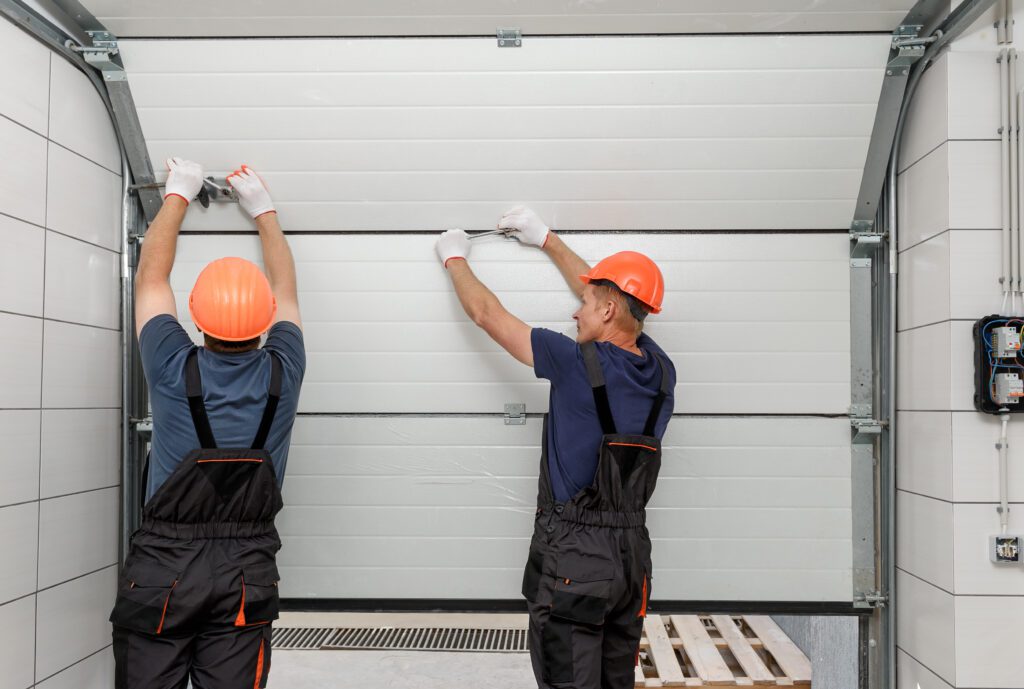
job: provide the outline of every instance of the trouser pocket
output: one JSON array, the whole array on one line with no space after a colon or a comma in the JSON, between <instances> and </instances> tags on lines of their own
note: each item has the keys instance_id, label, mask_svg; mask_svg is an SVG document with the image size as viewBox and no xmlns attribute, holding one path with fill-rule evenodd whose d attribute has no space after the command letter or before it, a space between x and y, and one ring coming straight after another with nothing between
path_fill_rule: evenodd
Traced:
<instances>
[{"instance_id":1,"label":"trouser pocket","mask_svg":"<svg viewBox=\"0 0 1024 689\"><path fill-rule=\"evenodd\" d=\"M268 623L279 618L279 591L278 584L280 577L275 563L271 562L243 567L241 581L241 602L235 623L236 627Z\"/></svg>"},{"instance_id":2,"label":"trouser pocket","mask_svg":"<svg viewBox=\"0 0 1024 689\"><path fill-rule=\"evenodd\" d=\"M160 634L168 629L168 614L171 608L173 592L178 583L178 572L154 562L130 562L125 568L120 577L115 605L109 619L113 624L130 629L151 634Z\"/></svg>"}]
</instances>

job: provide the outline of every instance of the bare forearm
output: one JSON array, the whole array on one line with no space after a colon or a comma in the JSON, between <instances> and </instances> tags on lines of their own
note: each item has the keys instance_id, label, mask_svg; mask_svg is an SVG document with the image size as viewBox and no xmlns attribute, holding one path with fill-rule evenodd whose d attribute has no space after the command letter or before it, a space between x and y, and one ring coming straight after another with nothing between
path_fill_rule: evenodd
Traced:
<instances>
[{"instance_id":1,"label":"bare forearm","mask_svg":"<svg viewBox=\"0 0 1024 689\"><path fill-rule=\"evenodd\" d=\"M136 277L137 281L156 280L154 281L168 280L174 263L177 239L188 205L181 197L172 195L167 197L155 219L146 232L141 249Z\"/></svg>"},{"instance_id":2,"label":"bare forearm","mask_svg":"<svg viewBox=\"0 0 1024 689\"><path fill-rule=\"evenodd\" d=\"M263 257L268 279L275 294L279 295L284 292L294 295L296 291L296 273L294 259L288 243L278 222L277 213L271 212L258 216L255 221L261 241Z\"/></svg>"},{"instance_id":3,"label":"bare forearm","mask_svg":"<svg viewBox=\"0 0 1024 689\"><path fill-rule=\"evenodd\" d=\"M467 315L476 323L480 325L485 321L488 311L500 303L495 295L474 274L466 260L457 259L449 261L448 270L458 297Z\"/></svg>"},{"instance_id":4,"label":"bare forearm","mask_svg":"<svg viewBox=\"0 0 1024 689\"><path fill-rule=\"evenodd\" d=\"M561 240L554 231L550 231L543 249L548 255L558 268L569 287L577 297L581 297L584 286L578 276L589 272L590 266Z\"/></svg>"}]
</instances>

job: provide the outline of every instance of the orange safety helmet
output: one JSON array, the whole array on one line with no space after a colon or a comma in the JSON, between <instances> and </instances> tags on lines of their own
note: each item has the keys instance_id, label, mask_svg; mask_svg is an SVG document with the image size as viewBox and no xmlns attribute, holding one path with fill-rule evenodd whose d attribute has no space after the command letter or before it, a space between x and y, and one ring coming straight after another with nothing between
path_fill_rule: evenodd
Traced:
<instances>
[{"instance_id":1,"label":"orange safety helmet","mask_svg":"<svg viewBox=\"0 0 1024 689\"><path fill-rule=\"evenodd\" d=\"M271 327L277 307L276 300L266 277L257 265L245 259L234 257L225 257L209 263L198 277L189 298L189 310L193 321L203 333L220 340L234 342L249 340L260 336Z\"/></svg>"},{"instance_id":2,"label":"orange safety helmet","mask_svg":"<svg viewBox=\"0 0 1024 689\"><path fill-rule=\"evenodd\" d=\"M578 276L585 284L597 280L607 280L613 283L623 292L635 298L650 308L652 313L659 314L664 294L664 281L660 269L650 258L643 254L631 251L622 251L602 260L592 268L588 274Z\"/></svg>"}]
</instances>

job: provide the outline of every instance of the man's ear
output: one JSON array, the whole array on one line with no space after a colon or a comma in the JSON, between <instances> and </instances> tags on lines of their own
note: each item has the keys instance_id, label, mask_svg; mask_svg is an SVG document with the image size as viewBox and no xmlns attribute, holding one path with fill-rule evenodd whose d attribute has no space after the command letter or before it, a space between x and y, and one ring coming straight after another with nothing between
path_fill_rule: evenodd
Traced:
<instances>
[{"instance_id":1,"label":"man's ear","mask_svg":"<svg viewBox=\"0 0 1024 689\"><path fill-rule=\"evenodd\" d=\"M614 300L609 298L610 299L605 300L602 316L602 322L606 323L613 322L617 314L618 305Z\"/></svg>"}]
</instances>

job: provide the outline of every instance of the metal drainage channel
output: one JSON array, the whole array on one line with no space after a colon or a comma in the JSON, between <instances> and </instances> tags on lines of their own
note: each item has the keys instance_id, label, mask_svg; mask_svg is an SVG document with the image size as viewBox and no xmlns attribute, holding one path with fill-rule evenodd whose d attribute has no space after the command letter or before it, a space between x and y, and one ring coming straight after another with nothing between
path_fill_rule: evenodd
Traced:
<instances>
[{"instance_id":1,"label":"metal drainage channel","mask_svg":"<svg viewBox=\"0 0 1024 689\"><path fill-rule=\"evenodd\" d=\"M419 628L386 628L277 628L273 630L272 645L273 650L390 650L513 653L527 651L527 629Z\"/></svg>"}]
</instances>

